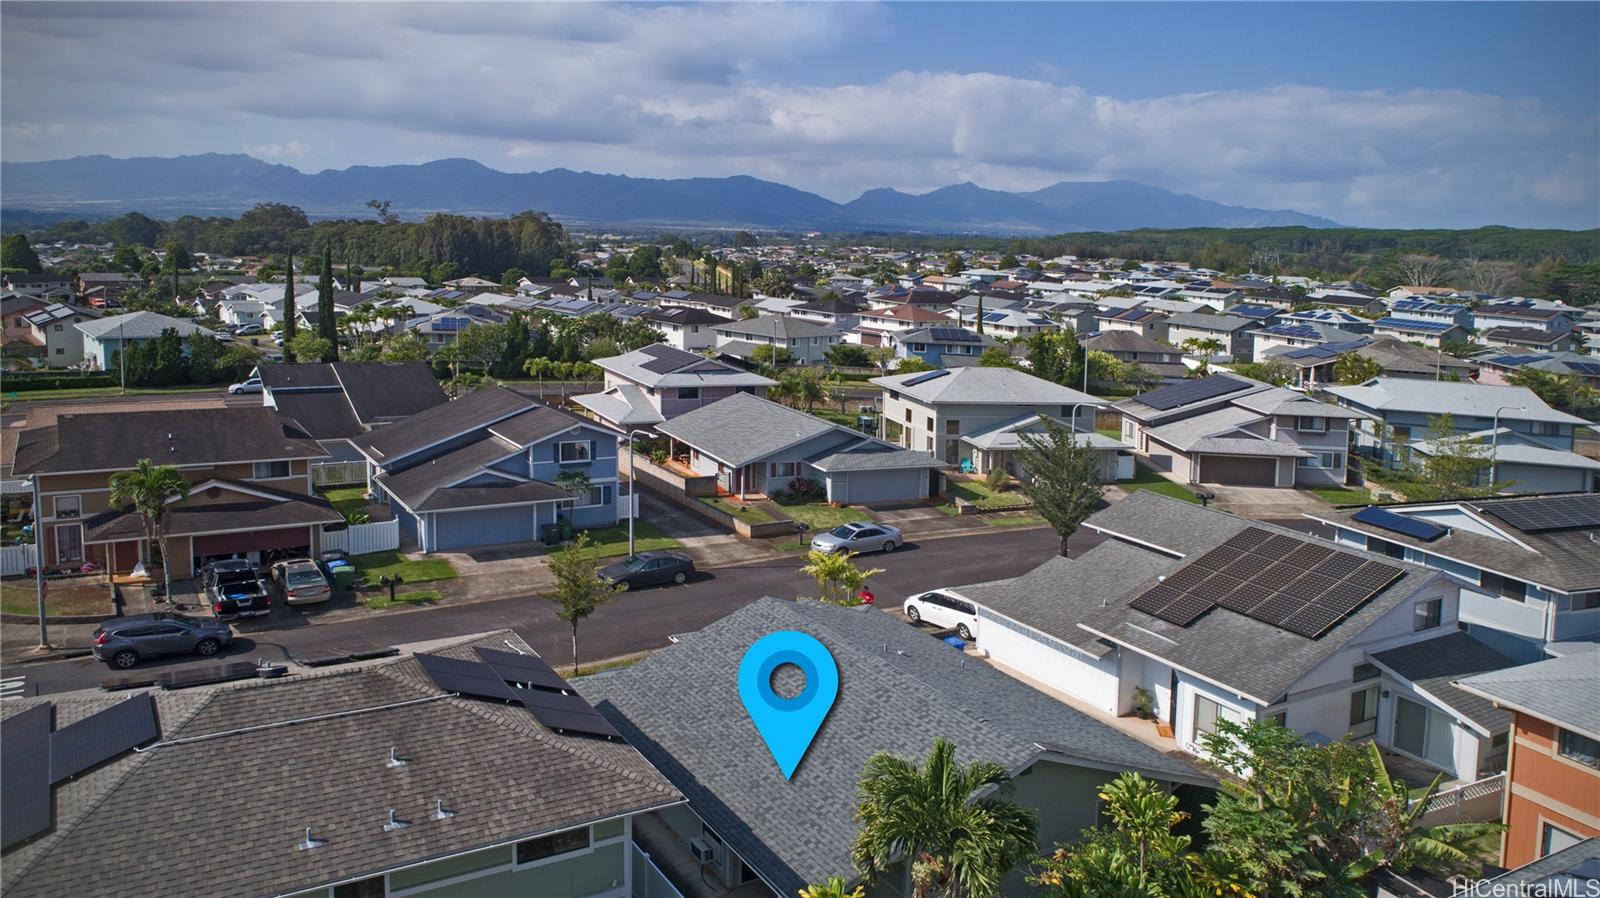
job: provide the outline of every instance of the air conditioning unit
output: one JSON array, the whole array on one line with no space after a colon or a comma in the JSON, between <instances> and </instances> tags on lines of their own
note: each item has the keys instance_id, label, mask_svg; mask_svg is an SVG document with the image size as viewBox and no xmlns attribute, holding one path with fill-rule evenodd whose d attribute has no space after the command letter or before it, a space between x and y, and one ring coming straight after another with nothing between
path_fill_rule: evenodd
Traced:
<instances>
[{"instance_id":1,"label":"air conditioning unit","mask_svg":"<svg viewBox=\"0 0 1600 898\"><path fill-rule=\"evenodd\" d=\"M715 862L715 849L709 841L701 837L695 837L690 840L691 851L697 861L702 864L710 864Z\"/></svg>"}]
</instances>

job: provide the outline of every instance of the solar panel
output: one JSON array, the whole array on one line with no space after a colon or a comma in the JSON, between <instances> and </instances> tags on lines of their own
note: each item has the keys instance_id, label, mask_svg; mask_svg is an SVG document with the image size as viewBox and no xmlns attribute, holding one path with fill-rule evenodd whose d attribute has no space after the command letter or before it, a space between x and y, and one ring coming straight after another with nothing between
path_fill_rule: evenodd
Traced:
<instances>
[{"instance_id":1,"label":"solar panel","mask_svg":"<svg viewBox=\"0 0 1600 898\"><path fill-rule=\"evenodd\" d=\"M1425 542L1432 542L1448 533L1447 528L1441 527L1430 522L1411 518L1380 507L1373 506L1361 510L1352 516L1352 520L1397 533Z\"/></svg>"},{"instance_id":2,"label":"solar panel","mask_svg":"<svg viewBox=\"0 0 1600 898\"><path fill-rule=\"evenodd\" d=\"M610 739L621 739L621 735L603 716L591 709L587 714L545 709L530 709L541 724L552 730L567 733L576 733L599 736Z\"/></svg>"},{"instance_id":3,"label":"solar panel","mask_svg":"<svg viewBox=\"0 0 1600 898\"><path fill-rule=\"evenodd\" d=\"M1322 561L1333 555L1334 551L1330 548L1312 544L1303 543L1283 558L1284 562L1308 571Z\"/></svg>"},{"instance_id":4,"label":"solar panel","mask_svg":"<svg viewBox=\"0 0 1600 898\"><path fill-rule=\"evenodd\" d=\"M236 680L253 678L257 676L257 668L255 662L230 662L230 663L192 668L181 668L160 674L156 679L156 685L166 690L173 690Z\"/></svg>"},{"instance_id":5,"label":"solar panel","mask_svg":"<svg viewBox=\"0 0 1600 898\"><path fill-rule=\"evenodd\" d=\"M58 784L159 735L153 700L149 693L142 693L52 733L49 740L50 785Z\"/></svg>"},{"instance_id":6,"label":"solar panel","mask_svg":"<svg viewBox=\"0 0 1600 898\"><path fill-rule=\"evenodd\" d=\"M542 658L532 655L524 655L479 647L475 650L504 681L516 683L526 683L543 688L566 690L570 688L568 683Z\"/></svg>"},{"instance_id":7,"label":"solar panel","mask_svg":"<svg viewBox=\"0 0 1600 898\"><path fill-rule=\"evenodd\" d=\"M1159 612L1167 606L1183 592L1163 584L1153 586L1136 597L1129 603L1130 607L1148 614L1159 616Z\"/></svg>"},{"instance_id":8,"label":"solar panel","mask_svg":"<svg viewBox=\"0 0 1600 898\"><path fill-rule=\"evenodd\" d=\"M682 368L697 361L702 361L703 357L660 344L653 344L640 350L651 357L651 360L640 364L642 369L658 374L665 374Z\"/></svg>"},{"instance_id":9,"label":"solar panel","mask_svg":"<svg viewBox=\"0 0 1600 898\"><path fill-rule=\"evenodd\" d=\"M1211 609L1215 604L1209 597L1188 593L1181 596L1162 610L1158 616L1178 626L1188 626Z\"/></svg>"},{"instance_id":10,"label":"solar panel","mask_svg":"<svg viewBox=\"0 0 1600 898\"><path fill-rule=\"evenodd\" d=\"M1600 376L1600 363L1590 362L1567 362L1565 366L1576 372L1591 376Z\"/></svg>"},{"instance_id":11,"label":"solar panel","mask_svg":"<svg viewBox=\"0 0 1600 898\"><path fill-rule=\"evenodd\" d=\"M1222 544L1225 547L1248 550L1269 538L1271 534L1259 528L1249 527L1231 537Z\"/></svg>"},{"instance_id":12,"label":"solar panel","mask_svg":"<svg viewBox=\"0 0 1600 898\"><path fill-rule=\"evenodd\" d=\"M488 664L427 654L416 654L415 657L438 687L447 692L505 701L515 701L516 697L504 679Z\"/></svg>"},{"instance_id":13,"label":"solar panel","mask_svg":"<svg viewBox=\"0 0 1600 898\"><path fill-rule=\"evenodd\" d=\"M981 342L981 337L975 333L959 328L933 327L928 330L935 341L950 342Z\"/></svg>"},{"instance_id":14,"label":"solar panel","mask_svg":"<svg viewBox=\"0 0 1600 898\"><path fill-rule=\"evenodd\" d=\"M52 706L45 702L4 720L5 739L0 740L0 802L5 808L0 816L0 848L6 849L46 831L51 825L52 809L49 770Z\"/></svg>"},{"instance_id":15,"label":"solar panel","mask_svg":"<svg viewBox=\"0 0 1600 898\"><path fill-rule=\"evenodd\" d=\"M1138 397L1139 401L1152 408L1164 411L1195 402L1227 395L1247 388L1251 385L1243 380L1217 375L1159 389Z\"/></svg>"},{"instance_id":16,"label":"solar panel","mask_svg":"<svg viewBox=\"0 0 1600 898\"><path fill-rule=\"evenodd\" d=\"M917 385L949 374L951 372L947 369L937 369L935 370L918 374L907 380L901 385L907 387Z\"/></svg>"}]
</instances>

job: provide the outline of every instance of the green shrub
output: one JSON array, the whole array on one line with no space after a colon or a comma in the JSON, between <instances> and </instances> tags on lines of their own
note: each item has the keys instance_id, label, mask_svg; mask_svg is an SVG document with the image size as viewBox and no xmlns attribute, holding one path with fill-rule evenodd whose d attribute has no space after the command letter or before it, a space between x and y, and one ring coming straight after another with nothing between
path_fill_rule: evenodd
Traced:
<instances>
[{"instance_id":1,"label":"green shrub","mask_svg":"<svg viewBox=\"0 0 1600 898\"><path fill-rule=\"evenodd\" d=\"M18 372L5 374L3 390L7 392L15 392L116 386L119 382L118 375L114 373L80 374L34 374Z\"/></svg>"},{"instance_id":2,"label":"green shrub","mask_svg":"<svg viewBox=\"0 0 1600 898\"><path fill-rule=\"evenodd\" d=\"M1010 477L1003 468L997 466L991 468L985 477L985 484L992 490L996 492L1002 491L1009 483Z\"/></svg>"}]
</instances>

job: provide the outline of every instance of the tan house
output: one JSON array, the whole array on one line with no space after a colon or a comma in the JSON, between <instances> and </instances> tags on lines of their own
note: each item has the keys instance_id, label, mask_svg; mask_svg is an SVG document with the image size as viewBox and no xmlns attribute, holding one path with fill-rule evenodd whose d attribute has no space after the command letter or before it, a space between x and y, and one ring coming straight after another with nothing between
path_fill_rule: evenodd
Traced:
<instances>
[{"instance_id":1,"label":"tan house","mask_svg":"<svg viewBox=\"0 0 1600 898\"><path fill-rule=\"evenodd\" d=\"M145 536L140 516L130 508L115 508L109 504L110 478L116 472L135 468L141 459L176 466L191 485L186 495L172 498L168 542L173 578L186 578L208 560L243 556L260 563L269 552L306 554L319 552L323 526L342 524L343 517L312 491L309 464L328 454L298 423L269 408L246 407L61 414L52 423L24 429L18 438L13 476L31 478L43 566L47 569L77 568L86 562L119 573L130 572L139 561Z\"/></svg>"}]
</instances>

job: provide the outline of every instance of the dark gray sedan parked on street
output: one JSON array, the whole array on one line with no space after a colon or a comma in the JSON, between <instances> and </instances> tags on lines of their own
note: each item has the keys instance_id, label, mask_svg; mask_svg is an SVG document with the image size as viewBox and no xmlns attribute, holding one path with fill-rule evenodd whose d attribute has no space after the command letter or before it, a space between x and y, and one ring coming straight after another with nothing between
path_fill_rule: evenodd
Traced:
<instances>
[{"instance_id":1,"label":"dark gray sedan parked on street","mask_svg":"<svg viewBox=\"0 0 1600 898\"><path fill-rule=\"evenodd\" d=\"M601 569L600 574L602 579L624 590L644 586L670 583L683 584L695 573L694 561L685 554L662 551L646 551Z\"/></svg>"},{"instance_id":2,"label":"dark gray sedan parked on street","mask_svg":"<svg viewBox=\"0 0 1600 898\"><path fill-rule=\"evenodd\" d=\"M173 613L155 613L116 618L103 623L95 630L92 651L95 659L119 669L133 668L143 658L179 654L195 654L205 657L213 656L232 641L233 633L227 624L214 618L202 618Z\"/></svg>"}]
</instances>

